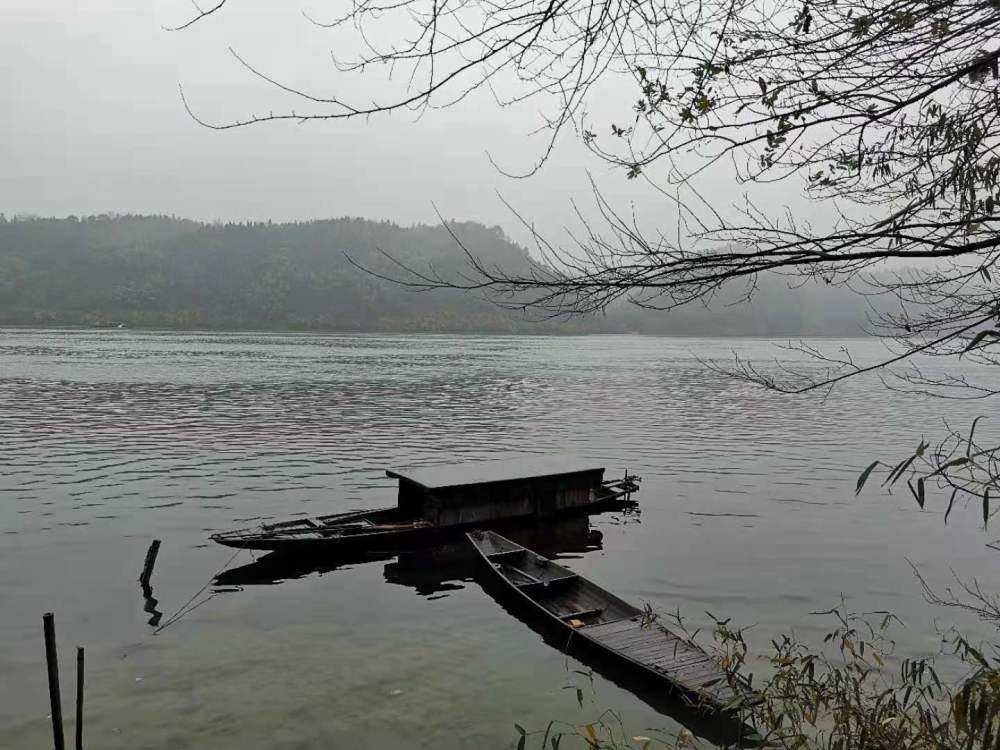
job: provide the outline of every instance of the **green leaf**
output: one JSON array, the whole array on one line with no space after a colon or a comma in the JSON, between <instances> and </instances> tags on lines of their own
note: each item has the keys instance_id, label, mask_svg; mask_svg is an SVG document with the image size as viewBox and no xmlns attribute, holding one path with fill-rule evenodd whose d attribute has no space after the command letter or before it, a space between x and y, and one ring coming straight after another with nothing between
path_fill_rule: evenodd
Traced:
<instances>
[{"instance_id":1,"label":"green leaf","mask_svg":"<svg viewBox=\"0 0 1000 750\"><path fill-rule=\"evenodd\" d=\"M952 700L955 716L956 725L959 730L964 732L967 728L967 716L968 702L971 690L971 686L970 682L966 682L960 692Z\"/></svg>"},{"instance_id":2,"label":"green leaf","mask_svg":"<svg viewBox=\"0 0 1000 750\"><path fill-rule=\"evenodd\" d=\"M871 16L864 16L854 20L852 30L852 35L855 37L861 37L867 35L873 24L873 20Z\"/></svg>"},{"instance_id":3,"label":"green leaf","mask_svg":"<svg viewBox=\"0 0 1000 750\"><path fill-rule=\"evenodd\" d=\"M1000 338L1000 331L991 329L989 330L984 330L977 333L973 338L969 345L961 352L960 357L969 351L977 347L986 337L991 336L995 338Z\"/></svg>"},{"instance_id":4,"label":"green leaf","mask_svg":"<svg viewBox=\"0 0 1000 750\"><path fill-rule=\"evenodd\" d=\"M977 662L979 666L985 669L989 669L990 665L981 652L963 638L959 638L959 642L962 647L964 656L970 656ZM970 683L966 683L966 687L970 685Z\"/></svg>"},{"instance_id":5,"label":"green leaf","mask_svg":"<svg viewBox=\"0 0 1000 750\"><path fill-rule=\"evenodd\" d=\"M884 483L889 485L891 487L902 475L917 457L916 453L907 459L899 463L893 470L887 478Z\"/></svg>"},{"instance_id":6,"label":"green leaf","mask_svg":"<svg viewBox=\"0 0 1000 750\"><path fill-rule=\"evenodd\" d=\"M959 489L955 488L952 493L946 511L944 518L944 523L947 524L948 518L952 509L955 498Z\"/></svg>"},{"instance_id":7,"label":"green leaf","mask_svg":"<svg viewBox=\"0 0 1000 750\"><path fill-rule=\"evenodd\" d=\"M969 462L969 458L965 457L959 457L948 462L944 464L938 469L936 473L943 473L947 470L954 467L963 465Z\"/></svg>"},{"instance_id":8,"label":"green leaf","mask_svg":"<svg viewBox=\"0 0 1000 750\"><path fill-rule=\"evenodd\" d=\"M872 471L882 462L876 460L865 469L858 478L856 488L856 496L859 495Z\"/></svg>"},{"instance_id":9,"label":"green leaf","mask_svg":"<svg viewBox=\"0 0 1000 750\"><path fill-rule=\"evenodd\" d=\"M545 750L552 729L555 724L555 720L551 720L546 727L540 746L541 750Z\"/></svg>"},{"instance_id":10,"label":"green leaf","mask_svg":"<svg viewBox=\"0 0 1000 750\"><path fill-rule=\"evenodd\" d=\"M967 441L968 441L967 450L967 457L970 457L973 444L973 438L978 421L982 418L982 415L976 417L973 421Z\"/></svg>"}]
</instances>

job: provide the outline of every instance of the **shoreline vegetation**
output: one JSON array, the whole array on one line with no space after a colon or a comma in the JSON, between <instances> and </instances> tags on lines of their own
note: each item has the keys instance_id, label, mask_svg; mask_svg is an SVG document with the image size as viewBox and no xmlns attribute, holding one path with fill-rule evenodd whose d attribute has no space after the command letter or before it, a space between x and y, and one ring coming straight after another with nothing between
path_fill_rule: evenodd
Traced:
<instances>
[{"instance_id":1,"label":"shoreline vegetation","mask_svg":"<svg viewBox=\"0 0 1000 750\"><path fill-rule=\"evenodd\" d=\"M737 289L706 306L700 303L667 312L624 304L613 305L604 314L546 319L538 315L504 308L459 290L414 291L361 270L398 278L404 265L418 270L430 268L455 278L468 273L468 261L456 237L484 263L515 272L529 270L536 261L499 228L470 222L403 227L391 222L349 218L290 223L203 223L173 217L106 214L79 218L6 217L0 214L0 326L59 328L133 328L161 330L354 333L633 334L696 336L865 336L866 309L864 300L842 290L817 286L792 288L778 275L760 277L751 306L741 299L747 290Z\"/></svg>"},{"instance_id":2,"label":"shoreline vegetation","mask_svg":"<svg viewBox=\"0 0 1000 750\"><path fill-rule=\"evenodd\" d=\"M708 750L712 748L755 750L870 750L958 750L994 750L1000 743L1000 688L996 668L981 651L953 630L942 638L942 649L937 655L908 656L897 654L891 632L903 623L890 612L853 613L842 605L827 611L810 614L830 618L821 646L800 641L793 635L784 635L762 651L751 650L743 630L717 618L710 637L721 667L732 676L749 676L746 665L755 662L753 690L728 705L729 716L712 718L699 713L703 708L692 703L693 712L723 731L717 738L685 726L677 730L627 727L614 709L585 706L578 688L579 706L591 719L577 724L553 720L543 727L526 729L515 723L517 749L557 750L568 737L567 745L592 750ZM938 672L944 659L949 671L963 673L957 681Z\"/></svg>"}]
</instances>

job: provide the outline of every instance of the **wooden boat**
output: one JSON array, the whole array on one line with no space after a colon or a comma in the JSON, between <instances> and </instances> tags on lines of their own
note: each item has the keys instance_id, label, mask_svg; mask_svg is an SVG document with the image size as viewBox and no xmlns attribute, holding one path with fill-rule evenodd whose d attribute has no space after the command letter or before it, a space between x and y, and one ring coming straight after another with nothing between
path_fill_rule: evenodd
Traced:
<instances>
[{"instance_id":1,"label":"wooden boat","mask_svg":"<svg viewBox=\"0 0 1000 750\"><path fill-rule=\"evenodd\" d=\"M629 496L638 490L639 478L626 473L621 480L603 481L604 468L549 460L542 463L521 460L483 462L405 470L388 470L386 475L399 479L399 495L397 507L351 512L299 519L212 534L213 541L231 547L276 551L297 555L394 552L462 537L471 528L497 528L562 515L596 512L633 503Z\"/></svg>"},{"instance_id":2,"label":"wooden boat","mask_svg":"<svg viewBox=\"0 0 1000 750\"><path fill-rule=\"evenodd\" d=\"M734 713L751 694L745 681L725 673L714 657L696 644L675 634L641 610L568 569L491 531L473 531L467 535L498 582L524 605L552 625L566 632L567 649L584 648L610 658L619 666L636 671L683 697L694 707L712 712Z\"/></svg>"},{"instance_id":3,"label":"wooden boat","mask_svg":"<svg viewBox=\"0 0 1000 750\"><path fill-rule=\"evenodd\" d=\"M219 587L273 585L318 574L328 574L343 568L352 568L363 564L384 563L383 571L385 582L415 589L423 596L453 589L455 581L473 581L480 567L481 558L462 533L445 543L390 553L331 554L311 557L289 556L279 551L261 554L250 563L222 571L214 578L213 585ZM581 554L601 549L603 536L600 530L592 526L588 514L557 518L545 524L529 523L511 527L504 532L518 539L521 543L549 554Z\"/></svg>"}]
</instances>

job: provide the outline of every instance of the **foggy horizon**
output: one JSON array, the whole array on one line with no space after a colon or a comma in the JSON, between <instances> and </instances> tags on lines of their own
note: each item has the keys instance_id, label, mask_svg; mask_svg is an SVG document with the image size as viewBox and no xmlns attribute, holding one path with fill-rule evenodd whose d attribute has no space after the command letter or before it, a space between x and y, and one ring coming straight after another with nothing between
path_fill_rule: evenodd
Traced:
<instances>
[{"instance_id":1,"label":"foggy horizon","mask_svg":"<svg viewBox=\"0 0 1000 750\"><path fill-rule=\"evenodd\" d=\"M537 105L499 109L485 105L493 100L480 93L451 107L416 115L304 124L272 123L216 133L196 123L183 108L178 85L198 115L219 122L257 112L302 106L254 77L232 59L229 46L280 79L311 90L356 92L379 82L370 76L333 74L329 61L331 35L305 21L298 5L275 7L264 0L231 5L182 33L163 29L189 17L192 7L177 0L160 0L146 7L119 8L114 2L36 4L19 1L5 13L13 21L0 26L0 65L19 74L0 81L0 93L17 116L0 121L0 212L45 216L98 215L104 213L170 215L202 221L301 221L350 216L409 225L438 223L434 206L446 217L500 226L521 244L530 244L530 236L499 200L498 192L549 238L565 240L564 227L579 227L572 201L592 215L588 170L610 198L627 210L633 205L652 228L663 214L660 201L643 186L593 160L569 130L560 137L560 146L540 173L529 180L505 178L489 160L516 171L531 165L543 150L544 140L527 136L539 126ZM635 83L626 77L618 85L624 102L633 99ZM610 115L594 115L605 128Z\"/></svg>"}]
</instances>

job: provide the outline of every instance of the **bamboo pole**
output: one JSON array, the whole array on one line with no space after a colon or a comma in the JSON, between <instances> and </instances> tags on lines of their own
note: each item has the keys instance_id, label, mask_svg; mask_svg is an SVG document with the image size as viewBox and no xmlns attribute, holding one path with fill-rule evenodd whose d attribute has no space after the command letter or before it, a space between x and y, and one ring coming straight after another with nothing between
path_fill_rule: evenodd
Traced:
<instances>
[{"instance_id":1,"label":"bamboo pole","mask_svg":"<svg viewBox=\"0 0 1000 750\"><path fill-rule=\"evenodd\" d=\"M56 750L65 750L64 740L61 701L59 682L58 663L53 614L51 612L43 614L43 627L46 655L54 746Z\"/></svg>"},{"instance_id":2,"label":"bamboo pole","mask_svg":"<svg viewBox=\"0 0 1000 750\"><path fill-rule=\"evenodd\" d=\"M84 648L81 646L77 648L77 674L76 711L75 742L75 750L82 750L83 722L83 703L84 681Z\"/></svg>"}]
</instances>

